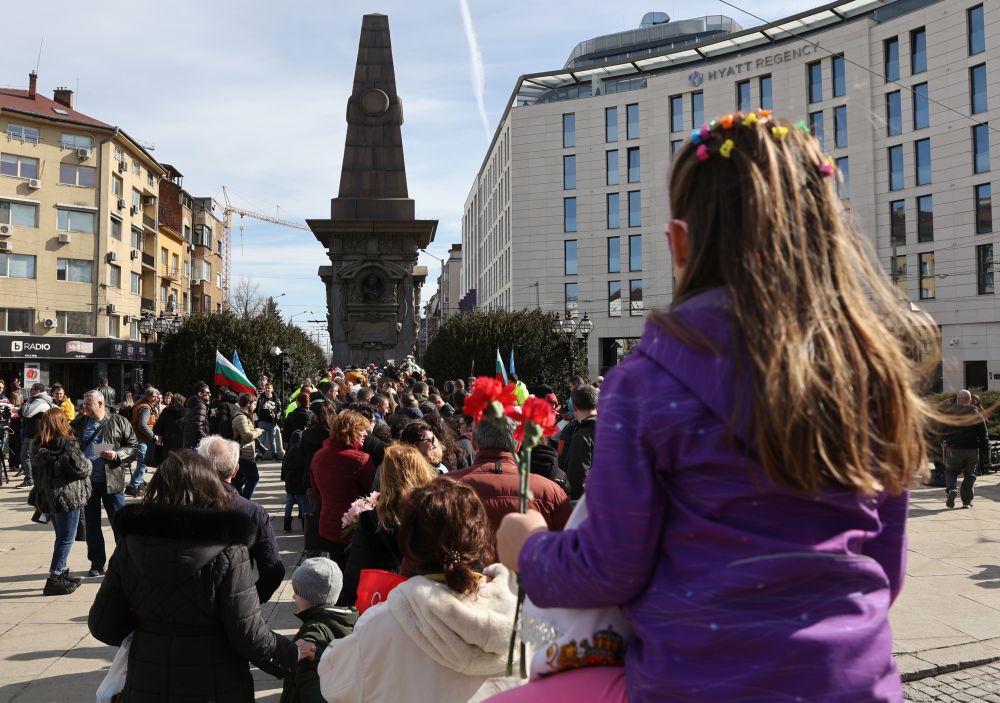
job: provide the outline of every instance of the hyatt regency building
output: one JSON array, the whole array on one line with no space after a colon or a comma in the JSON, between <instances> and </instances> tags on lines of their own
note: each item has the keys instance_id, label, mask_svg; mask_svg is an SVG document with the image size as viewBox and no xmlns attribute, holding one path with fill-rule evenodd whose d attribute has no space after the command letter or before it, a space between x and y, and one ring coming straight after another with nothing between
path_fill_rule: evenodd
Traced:
<instances>
[{"instance_id":1,"label":"hyatt regency building","mask_svg":"<svg viewBox=\"0 0 1000 703\"><path fill-rule=\"evenodd\" d=\"M940 325L944 358L939 385L948 391L965 386L1000 389L1000 312L995 291L993 255L1000 227L991 204L995 173L1000 166L1000 69L1000 25L1000 4L973 0L850 0L828 4L771 24L744 29L727 16L711 16L671 22L663 13L648 13L640 28L592 39L577 45L562 70L520 76L468 196L462 219L462 308L543 309L593 320L588 350L590 374L603 372L629 353L642 334L646 313L672 301L672 265L663 230L670 216L665 192L672 156L696 127L717 115L760 107L773 109L777 116L806 120L844 176L843 199L860 227L871 239L883 268L906 299L931 313Z\"/></svg>"}]
</instances>

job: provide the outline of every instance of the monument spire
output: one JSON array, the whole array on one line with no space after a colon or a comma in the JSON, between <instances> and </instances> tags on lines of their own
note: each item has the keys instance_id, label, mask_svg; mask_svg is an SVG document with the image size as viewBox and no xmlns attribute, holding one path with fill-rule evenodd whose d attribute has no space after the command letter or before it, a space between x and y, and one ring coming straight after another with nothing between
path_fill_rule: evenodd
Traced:
<instances>
[{"instance_id":1,"label":"monument spire","mask_svg":"<svg viewBox=\"0 0 1000 703\"><path fill-rule=\"evenodd\" d=\"M387 15L370 14L363 17L353 88L347 107L347 130L339 194L332 202L332 219L349 218L414 219L414 203L408 196L401 131L403 120L402 102L396 92L395 75Z\"/></svg>"}]
</instances>

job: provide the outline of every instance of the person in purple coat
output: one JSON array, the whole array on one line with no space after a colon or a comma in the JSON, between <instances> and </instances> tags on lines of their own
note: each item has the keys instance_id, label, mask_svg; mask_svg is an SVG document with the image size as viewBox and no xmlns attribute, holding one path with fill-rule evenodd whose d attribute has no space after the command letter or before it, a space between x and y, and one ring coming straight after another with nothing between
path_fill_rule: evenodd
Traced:
<instances>
[{"instance_id":1,"label":"person in purple coat","mask_svg":"<svg viewBox=\"0 0 1000 703\"><path fill-rule=\"evenodd\" d=\"M934 352L915 359L912 350L939 349L932 320L900 304L886 277L869 258L838 197L838 175L808 131L762 112L727 116L695 133L676 158L671 177L668 236L677 282L671 308L652 314L637 350L604 377L592 468L584 485L589 516L577 529L551 534L535 513L506 515L497 535L501 562L518 570L526 594L538 607L589 608L620 606L635 630L626 652L625 670L605 669L610 700L657 701L796 702L902 702L901 681L893 659L888 610L902 587L906 549L907 488L925 461L924 430L937 415L918 393L918 384L938 358ZM596 669L561 673L504 694L502 701L596 699L573 685L579 675L593 693Z\"/></svg>"}]
</instances>

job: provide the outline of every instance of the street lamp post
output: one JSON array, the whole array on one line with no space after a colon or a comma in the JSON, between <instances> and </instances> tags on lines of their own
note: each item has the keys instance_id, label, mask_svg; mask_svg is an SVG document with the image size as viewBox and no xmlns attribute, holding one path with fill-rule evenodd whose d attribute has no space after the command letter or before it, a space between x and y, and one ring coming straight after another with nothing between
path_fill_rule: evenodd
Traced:
<instances>
[{"instance_id":1,"label":"street lamp post","mask_svg":"<svg viewBox=\"0 0 1000 703\"><path fill-rule=\"evenodd\" d=\"M589 336L593 331L594 323L589 319L589 315L585 312L582 318L576 320L570 317L561 318L557 312L552 323L552 330L555 334L563 336L568 346L570 370L569 377L575 376L576 360L576 344L578 339L583 339L585 352L585 365L589 367L589 352L587 348Z\"/></svg>"},{"instance_id":2,"label":"street lamp post","mask_svg":"<svg viewBox=\"0 0 1000 703\"><path fill-rule=\"evenodd\" d=\"M445 260L431 253L426 249L421 249L421 251L439 262L440 266L438 293L438 311L437 315L438 319L438 332L443 322L443 294L442 290L444 286L444 270Z\"/></svg>"},{"instance_id":3,"label":"street lamp post","mask_svg":"<svg viewBox=\"0 0 1000 703\"><path fill-rule=\"evenodd\" d=\"M275 345L270 350L270 354L279 360L280 370L280 389L279 394L282 400L281 403L287 403L287 400L284 395L285 379L285 374L284 351L279 346Z\"/></svg>"}]
</instances>

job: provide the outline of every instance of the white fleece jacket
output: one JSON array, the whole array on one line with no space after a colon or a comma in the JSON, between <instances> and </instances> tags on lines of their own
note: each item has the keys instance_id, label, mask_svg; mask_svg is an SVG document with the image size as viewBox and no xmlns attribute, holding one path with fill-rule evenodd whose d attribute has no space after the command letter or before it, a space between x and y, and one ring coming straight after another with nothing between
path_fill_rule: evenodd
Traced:
<instances>
[{"instance_id":1,"label":"white fleece jacket","mask_svg":"<svg viewBox=\"0 0 1000 703\"><path fill-rule=\"evenodd\" d=\"M474 596L460 596L443 584L419 576L411 578L393 590L385 603L369 609L359 619L351 636L330 643L318 664L322 695L330 703L395 703L402 701L437 703L459 703L478 701L524 682L516 677L506 677L506 661L516 602L516 583L514 575L499 563L484 569L485 578Z\"/></svg>"}]
</instances>

